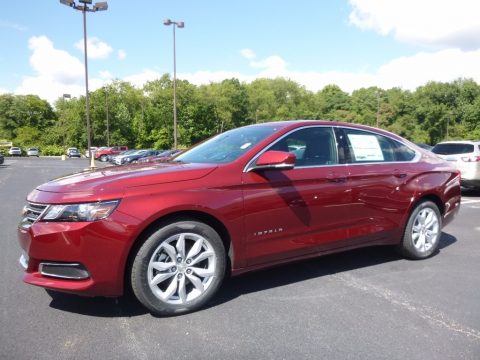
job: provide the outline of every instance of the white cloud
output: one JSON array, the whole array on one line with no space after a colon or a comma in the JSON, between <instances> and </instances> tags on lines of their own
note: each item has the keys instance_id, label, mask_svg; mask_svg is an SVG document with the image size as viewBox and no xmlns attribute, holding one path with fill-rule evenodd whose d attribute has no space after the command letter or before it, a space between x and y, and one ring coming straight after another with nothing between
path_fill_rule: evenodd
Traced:
<instances>
[{"instance_id":1,"label":"white cloud","mask_svg":"<svg viewBox=\"0 0 480 360\"><path fill-rule=\"evenodd\" d=\"M187 80L192 83L196 85L201 85L208 84L214 82L220 82L226 79L236 78L242 81L248 82L253 81L255 77L242 74L240 72L218 71L198 71L193 73L177 73L177 78Z\"/></svg>"},{"instance_id":2,"label":"white cloud","mask_svg":"<svg viewBox=\"0 0 480 360\"><path fill-rule=\"evenodd\" d=\"M141 73L135 74L130 75L124 78L124 80L129 82L133 85L137 87L141 87L149 81L155 80L161 78L162 74L154 70L148 69L144 69Z\"/></svg>"},{"instance_id":3,"label":"white cloud","mask_svg":"<svg viewBox=\"0 0 480 360\"><path fill-rule=\"evenodd\" d=\"M393 34L396 39L403 42L440 47L455 47L467 50L480 49L480 24L477 17L480 12L480 1L476 0L389 0L350 0L352 10L349 16L350 23L364 30L372 30L384 35Z\"/></svg>"},{"instance_id":4,"label":"white cloud","mask_svg":"<svg viewBox=\"0 0 480 360\"><path fill-rule=\"evenodd\" d=\"M108 57L113 50L113 48L109 45L96 37L87 38L87 51L89 59L103 59ZM84 40L82 39L75 43L75 47L80 50L84 53Z\"/></svg>"},{"instance_id":5,"label":"white cloud","mask_svg":"<svg viewBox=\"0 0 480 360\"><path fill-rule=\"evenodd\" d=\"M0 89L0 95L3 94L9 93L9 91L5 89L1 88Z\"/></svg>"},{"instance_id":6,"label":"white cloud","mask_svg":"<svg viewBox=\"0 0 480 360\"><path fill-rule=\"evenodd\" d=\"M321 72L307 72L290 68L284 59L276 55L260 59L247 59L250 67L254 70L254 74L247 74L236 71L200 71L177 74L178 78L187 80L196 85L207 84L231 78L235 78L248 83L258 78L270 78L283 77L297 82L312 91L317 91L329 84L336 84L348 92L364 87L377 86L386 89L393 87L400 87L407 90L413 90L429 81L449 82L459 78L472 78L480 84L480 72L478 66L480 62L480 50L468 51L457 49L446 49L437 51L419 53L412 56L396 58L372 71L363 70L348 72L333 71ZM23 78L22 84L15 90L16 94L37 94L42 98L52 102L65 93L70 93L73 97L85 94L84 69L82 61L63 50L56 49L51 41L44 36L30 38L29 43L31 52L30 63L35 75ZM141 72L122 78L137 87L141 87L147 82L160 78L164 74L154 69L145 69ZM97 75L89 78L90 91L93 91L116 77L107 70L103 70ZM0 93L8 91L0 89Z\"/></svg>"},{"instance_id":7,"label":"white cloud","mask_svg":"<svg viewBox=\"0 0 480 360\"><path fill-rule=\"evenodd\" d=\"M107 70L103 70L105 71L99 71L99 74L102 79L108 80L112 80L114 78L112 74Z\"/></svg>"},{"instance_id":8,"label":"white cloud","mask_svg":"<svg viewBox=\"0 0 480 360\"><path fill-rule=\"evenodd\" d=\"M79 96L85 93L84 67L82 61L63 50L56 49L51 40L44 36L29 38L29 48L32 52L30 58L30 64L34 72L34 76L24 76L21 84L15 91L16 94L35 94L42 98L52 102L59 98L62 94L67 93L73 96ZM89 78L89 89L93 90L103 85L104 80L96 78Z\"/></svg>"},{"instance_id":9,"label":"white cloud","mask_svg":"<svg viewBox=\"0 0 480 360\"><path fill-rule=\"evenodd\" d=\"M478 66L480 62L480 50L470 51L463 51L459 49L447 49L432 53L422 52L410 57L403 57L395 59L380 67L376 75L379 83L382 87L402 86L407 89L413 89L430 81L436 81L447 82L462 77L473 78L475 81L480 82L480 72Z\"/></svg>"},{"instance_id":10,"label":"white cloud","mask_svg":"<svg viewBox=\"0 0 480 360\"><path fill-rule=\"evenodd\" d=\"M15 23L7 21L0 20L0 27L3 28L11 29L15 30L19 32L25 32L29 29L28 28L22 25Z\"/></svg>"},{"instance_id":11,"label":"white cloud","mask_svg":"<svg viewBox=\"0 0 480 360\"><path fill-rule=\"evenodd\" d=\"M457 49L447 49L435 52L423 52L413 56L397 58L385 64L375 71L369 72L364 71L350 72L329 71L325 72L306 72L288 69L286 62L280 56L271 56L259 61L250 62L251 67L260 70L254 75L245 75L235 72L213 72L201 71L193 73L184 73L178 74L179 78L185 79L195 84L206 84L234 77L246 82L250 82L257 78L267 78L284 77L297 82L312 91L317 91L329 84L338 84L344 91L351 92L362 87L377 86L387 89L394 87L400 87L404 89L413 90L429 81L449 82L459 78L471 78L480 83L480 72L477 67L480 62L480 50L474 51L464 51Z\"/></svg>"},{"instance_id":12,"label":"white cloud","mask_svg":"<svg viewBox=\"0 0 480 360\"><path fill-rule=\"evenodd\" d=\"M119 49L117 53L118 59L120 60L124 60L126 58L127 54L125 50L121 49Z\"/></svg>"},{"instance_id":13,"label":"white cloud","mask_svg":"<svg viewBox=\"0 0 480 360\"><path fill-rule=\"evenodd\" d=\"M255 59L256 56L254 52L250 49L247 48L245 49L240 50L240 54L245 58L249 60L251 60Z\"/></svg>"}]
</instances>

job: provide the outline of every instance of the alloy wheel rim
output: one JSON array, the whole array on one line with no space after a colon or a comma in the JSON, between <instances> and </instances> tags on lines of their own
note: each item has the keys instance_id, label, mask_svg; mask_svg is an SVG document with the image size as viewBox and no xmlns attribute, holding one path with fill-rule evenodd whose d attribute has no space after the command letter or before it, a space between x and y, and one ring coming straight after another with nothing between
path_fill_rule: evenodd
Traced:
<instances>
[{"instance_id":1,"label":"alloy wheel rim","mask_svg":"<svg viewBox=\"0 0 480 360\"><path fill-rule=\"evenodd\" d=\"M151 257L148 265L147 280L152 293L160 300L169 304L184 304L197 298L207 291L211 285L214 278L216 263L216 255L209 241L200 235L193 233L180 233L168 238L159 245Z\"/></svg>"},{"instance_id":2,"label":"alloy wheel rim","mask_svg":"<svg viewBox=\"0 0 480 360\"><path fill-rule=\"evenodd\" d=\"M439 229L440 229L438 216L434 210L430 208L424 208L419 211L415 218L412 229L412 239L414 247L419 251L423 253L428 252L435 244L438 240L439 234Z\"/></svg>"}]
</instances>

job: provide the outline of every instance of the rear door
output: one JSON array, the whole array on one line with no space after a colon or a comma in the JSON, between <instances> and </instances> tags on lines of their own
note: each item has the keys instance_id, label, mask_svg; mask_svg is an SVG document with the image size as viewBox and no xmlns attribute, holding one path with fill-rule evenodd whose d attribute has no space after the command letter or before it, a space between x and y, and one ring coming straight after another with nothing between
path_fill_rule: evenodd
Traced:
<instances>
[{"instance_id":1,"label":"rear door","mask_svg":"<svg viewBox=\"0 0 480 360\"><path fill-rule=\"evenodd\" d=\"M352 220L351 226L348 230L348 235L353 242L360 243L383 241L398 241L398 236L407 211L415 188L407 185L415 176L416 172L413 163L420 155L405 145L391 138L372 132L350 128L342 128L338 130L346 153L346 160L349 165L348 180L352 198L352 203L349 209L349 215Z\"/></svg>"}]
</instances>

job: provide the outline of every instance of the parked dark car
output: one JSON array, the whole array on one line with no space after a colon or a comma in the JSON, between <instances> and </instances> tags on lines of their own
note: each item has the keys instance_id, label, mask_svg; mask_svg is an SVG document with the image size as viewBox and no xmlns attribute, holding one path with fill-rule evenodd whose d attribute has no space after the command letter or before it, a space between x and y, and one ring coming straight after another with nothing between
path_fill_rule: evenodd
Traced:
<instances>
[{"instance_id":1,"label":"parked dark car","mask_svg":"<svg viewBox=\"0 0 480 360\"><path fill-rule=\"evenodd\" d=\"M193 311L203 306L215 295L227 273L234 275L319 255L372 245L391 245L409 259L422 259L434 255L439 245L442 230L460 210L460 172L440 158L389 132L359 125L326 121L288 121L259 124L227 131L188 150L166 163L109 167L59 178L39 186L29 194L18 229L19 242L23 251L20 261L25 269L23 280L27 283L55 290L91 296L121 296L128 286L143 305L155 314L172 315Z\"/></svg>"},{"instance_id":2,"label":"parked dark car","mask_svg":"<svg viewBox=\"0 0 480 360\"><path fill-rule=\"evenodd\" d=\"M77 148L73 147L67 149L67 155L69 158L76 157L80 158L81 157L81 153L80 152Z\"/></svg>"},{"instance_id":3,"label":"parked dark car","mask_svg":"<svg viewBox=\"0 0 480 360\"><path fill-rule=\"evenodd\" d=\"M425 150L431 151L433 147L433 146L427 144L421 143L417 143L415 144Z\"/></svg>"},{"instance_id":4,"label":"parked dark car","mask_svg":"<svg viewBox=\"0 0 480 360\"><path fill-rule=\"evenodd\" d=\"M138 163L159 162L166 162L173 158L173 157L181 152L181 150L165 150L167 151L163 151L156 155L143 157L137 161Z\"/></svg>"},{"instance_id":5,"label":"parked dark car","mask_svg":"<svg viewBox=\"0 0 480 360\"><path fill-rule=\"evenodd\" d=\"M158 150L146 149L141 149L129 154L123 155L115 158L115 164L120 165L128 164L137 162L140 159L144 157L151 156L158 154Z\"/></svg>"},{"instance_id":6,"label":"parked dark car","mask_svg":"<svg viewBox=\"0 0 480 360\"><path fill-rule=\"evenodd\" d=\"M4 157L1 153L0 156L0 165L4 163Z\"/></svg>"}]
</instances>

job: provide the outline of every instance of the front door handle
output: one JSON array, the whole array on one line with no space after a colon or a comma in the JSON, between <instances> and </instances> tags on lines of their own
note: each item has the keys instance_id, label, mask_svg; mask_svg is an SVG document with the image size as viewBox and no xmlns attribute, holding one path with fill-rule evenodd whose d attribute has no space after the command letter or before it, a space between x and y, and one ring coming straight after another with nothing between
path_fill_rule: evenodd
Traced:
<instances>
[{"instance_id":1,"label":"front door handle","mask_svg":"<svg viewBox=\"0 0 480 360\"><path fill-rule=\"evenodd\" d=\"M332 173L328 175L327 176L326 178L328 182L335 183L344 183L347 181L347 177L348 176Z\"/></svg>"},{"instance_id":2,"label":"front door handle","mask_svg":"<svg viewBox=\"0 0 480 360\"><path fill-rule=\"evenodd\" d=\"M407 174L398 170L395 170L393 174L396 177L401 179L406 177L407 175Z\"/></svg>"}]
</instances>

